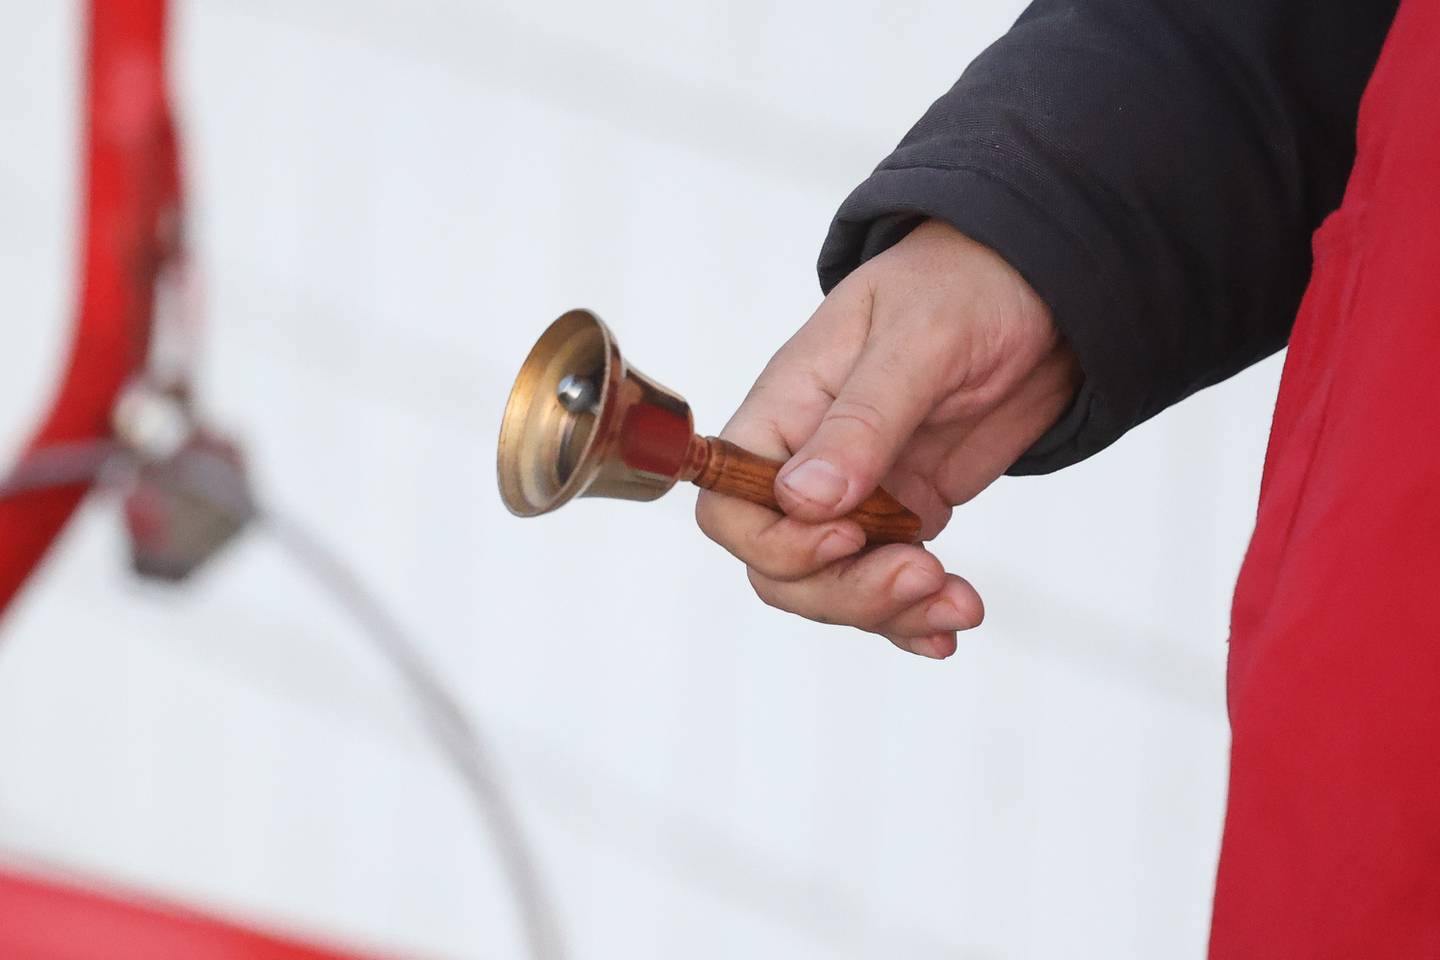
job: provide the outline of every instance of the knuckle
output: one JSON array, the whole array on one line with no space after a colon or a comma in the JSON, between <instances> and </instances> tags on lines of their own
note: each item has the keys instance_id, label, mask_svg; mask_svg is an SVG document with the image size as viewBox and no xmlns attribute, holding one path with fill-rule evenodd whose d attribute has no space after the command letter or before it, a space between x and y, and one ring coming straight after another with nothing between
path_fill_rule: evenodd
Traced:
<instances>
[{"instance_id":1,"label":"knuckle","mask_svg":"<svg viewBox=\"0 0 1440 960\"><path fill-rule=\"evenodd\" d=\"M778 609L785 609L781 604L778 590L773 582L754 566L747 566L747 578L753 591L761 602L770 607Z\"/></svg>"},{"instance_id":2,"label":"knuckle","mask_svg":"<svg viewBox=\"0 0 1440 960\"><path fill-rule=\"evenodd\" d=\"M877 632L886 622L892 612L883 601L873 598L858 606L849 621L859 628L871 632Z\"/></svg>"},{"instance_id":3,"label":"knuckle","mask_svg":"<svg viewBox=\"0 0 1440 960\"><path fill-rule=\"evenodd\" d=\"M993 409L1008 396L1012 388L1010 383L1003 378L996 375L994 371L985 371L983 377L963 391L966 401L973 411L977 413L988 411Z\"/></svg>"},{"instance_id":4,"label":"knuckle","mask_svg":"<svg viewBox=\"0 0 1440 960\"><path fill-rule=\"evenodd\" d=\"M745 518L733 518L725 497L703 492L695 504L696 523L705 535L745 564L754 575L780 581L790 581L811 572L811 556L813 549L804 533L782 519L754 526Z\"/></svg>"},{"instance_id":5,"label":"knuckle","mask_svg":"<svg viewBox=\"0 0 1440 960\"><path fill-rule=\"evenodd\" d=\"M853 426L865 433L873 440L883 438L886 434L888 419L885 413L876 405L868 401L849 397L839 397L831 406L824 418L825 422L831 424L843 424Z\"/></svg>"},{"instance_id":6,"label":"knuckle","mask_svg":"<svg viewBox=\"0 0 1440 960\"><path fill-rule=\"evenodd\" d=\"M834 605L838 608L843 607L843 614L840 619L861 629L873 632L888 620L893 612L889 607L887 598L873 587L862 583L853 582L842 585L837 594L845 599Z\"/></svg>"},{"instance_id":7,"label":"knuckle","mask_svg":"<svg viewBox=\"0 0 1440 960\"><path fill-rule=\"evenodd\" d=\"M985 407L972 392L965 390L958 390L946 396L935 408L930 415L931 422L940 423L974 420L985 411Z\"/></svg>"},{"instance_id":8,"label":"knuckle","mask_svg":"<svg viewBox=\"0 0 1440 960\"><path fill-rule=\"evenodd\" d=\"M787 536L787 527L783 520L753 532L746 538L745 551L751 565L767 576L776 579L788 579L805 571L806 552L801 545L794 542L794 535Z\"/></svg>"},{"instance_id":9,"label":"knuckle","mask_svg":"<svg viewBox=\"0 0 1440 960\"><path fill-rule=\"evenodd\" d=\"M945 572L943 564L935 555L923 550L909 551L906 555L908 563L917 566L932 579L934 588L938 589L944 582Z\"/></svg>"},{"instance_id":10,"label":"knuckle","mask_svg":"<svg viewBox=\"0 0 1440 960\"><path fill-rule=\"evenodd\" d=\"M902 636L886 634L884 638L901 651L908 653L914 652L908 639Z\"/></svg>"},{"instance_id":11,"label":"knuckle","mask_svg":"<svg viewBox=\"0 0 1440 960\"><path fill-rule=\"evenodd\" d=\"M854 623L847 617L836 617L821 597L815 596L813 588L773 581L761 571L752 566L747 568L747 574L753 591L766 606L816 622L825 624Z\"/></svg>"},{"instance_id":12,"label":"knuckle","mask_svg":"<svg viewBox=\"0 0 1440 960\"><path fill-rule=\"evenodd\" d=\"M721 525L720 517L723 512L723 507L719 502L718 496L707 491L702 491L697 498L694 512L696 523L704 534L712 540L718 542Z\"/></svg>"},{"instance_id":13,"label":"knuckle","mask_svg":"<svg viewBox=\"0 0 1440 960\"><path fill-rule=\"evenodd\" d=\"M933 305L929 308L916 311L909 317L911 335L918 342L923 343L939 357L950 355L962 350L971 326L964 321L964 307L947 301L942 304Z\"/></svg>"},{"instance_id":14,"label":"knuckle","mask_svg":"<svg viewBox=\"0 0 1440 960\"><path fill-rule=\"evenodd\" d=\"M920 559L911 555L926 552L907 544L885 544L873 548L866 553L860 561L840 573L839 580L843 588L849 593L857 595L872 591L892 578L906 560Z\"/></svg>"}]
</instances>

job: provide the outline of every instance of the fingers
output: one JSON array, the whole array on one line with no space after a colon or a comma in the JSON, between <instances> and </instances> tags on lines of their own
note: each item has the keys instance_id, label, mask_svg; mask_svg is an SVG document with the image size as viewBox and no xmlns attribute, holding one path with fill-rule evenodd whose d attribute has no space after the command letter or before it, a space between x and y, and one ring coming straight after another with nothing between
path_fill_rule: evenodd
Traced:
<instances>
[{"instance_id":1,"label":"fingers","mask_svg":"<svg viewBox=\"0 0 1440 960\"><path fill-rule=\"evenodd\" d=\"M850 369L861 346L869 308L853 295L828 299L805 326L774 356L720 436L755 453L783 461L804 438L809 437L834 398L824 386L828 379L838 383ZM705 534L758 573L772 580L789 581L812 575L834 561L858 552L865 545L865 536L856 522L842 519L819 525L807 524L744 501L702 491L696 502L696 520Z\"/></svg>"},{"instance_id":2,"label":"fingers","mask_svg":"<svg viewBox=\"0 0 1440 960\"><path fill-rule=\"evenodd\" d=\"M758 596L767 604L819 622L849 625L885 636L902 649L941 659L955 653L954 632L977 626L983 617L983 605L972 587L963 579L945 574L938 560L919 546L891 545L833 564L811 576L796 580L777 580L751 569L749 579Z\"/></svg>"},{"instance_id":3,"label":"fingers","mask_svg":"<svg viewBox=\"0 0 1440 960\"><path fill-rule=\"evenodd\" d=\"M921 638L934 635L952 635L956 632L972 629L980 624L984 617L983 603L974 588L963 578L947 574L939 590L904 608L878 625L875 631L891 638Z\"/></svg>"},{"instance_id":4,"label":"fingers","mask_svg":"<svg viewBox=\"0 0 1440 960\"><path fill-rule=\"evenodd\" d=\"M933 659L946 659L958 650L957 631L973 629L982 622L984 615L983 603L973 587L959 576L947 575L945 584L940 591L908 607L881 625L877 630L899 649Z\"/></svg>"},{"instance_id":5,"label":"fingers","mask_svg":"<svg viewBox=\"0 0 1440 960\"><path fill-rule=\"evenodd\" d=\"M747 564L751 586L766 604L819 622L848 625L883 635L902 650L937 659L947 658L957 650L955 631L977 627L984 617L982 600L967 581L944 572L937 558L918 546L890 545L857 556L864 543L863 533L850 520L816 526L800 523L755 505L703 491L697 501L696 517L707 534Z\"/></svg>"},{"instance_id":6,"label":"fingers","mask_svg":"<svg viewBox=\"0 0 1440 960\"><path fill-rule=\"evenodd\" d=\"M768 577L753 568L749 572L750 581L760 599L767 604L818 622L845 624L873 631L909 606L939 591L944 585L944 572L938 560L921 547L908 545L889 545L833 564L806 578L786 582Z\"/></svg>"},{"instance_id":7,"label":"fingers","mask_svg":"<svg viewBox=\"0 0 1440 960\"><path fill-rule=\"evenodd\" d=\"M754 504L702 490L696 502L696 521L706 535L761 575L775 581L791 581L811 575L837 560L856 553L865 546L865 534L854 521L842 520L820 525L804 524Z\"/></svg>"},{"instance_id":8,"label":"fingers","mask_svg":"<svg viewBox=\"0 0 1440 960\"><path fill-rule=\"evenodd\" d=\"M874 330L849 375L812 434L781 471L776 482L776 496L788 515L811 522L828 520L847 513L876 488L914 432L934 407L936 384L930 347L921 339L905 336L902 327L892 325Z\"/></svg>"},{"instance_id":9,"label":"fingers","mask_svg":"<svg viewBox=\"0 0 1440 960\"><path fill-rule=\"evenodd\" d=\"M796 580L777 580L751 569L749 579L758 596L767 604L819 622L848 625L883 635L901 649L938 660L953 655L957 647L956 631L972 629L983 620L983 604L972 586L960 577L945 574L938 560L919 546L891 545L833 564L811 576Z\"/></svg>"},{"instance_id":10,"label":"fingers","mask_svg":"<svg viewBox=\"0 0 1440 960\"><path fill-rule=\"evenodd\" d=\"M695 515L698 525L707 536L755 571L773 580L788 581L812 575L833 562L856 553L866 545L865 533L854 520L842 519L823 524L807 524L746 501L702 490L697 498ZM748 419L738 416L722 435L760 454L784 459L789 452L772 423L759 418Z\"/></svg>"}]
</instances>

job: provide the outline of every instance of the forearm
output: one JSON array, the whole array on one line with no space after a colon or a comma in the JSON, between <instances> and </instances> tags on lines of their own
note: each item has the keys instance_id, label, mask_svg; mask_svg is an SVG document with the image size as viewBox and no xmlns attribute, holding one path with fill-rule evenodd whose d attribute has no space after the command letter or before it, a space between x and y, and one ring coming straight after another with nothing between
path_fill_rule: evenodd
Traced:
<instances>
[{"instance_id":1,"label":"forearm","mask_svg":"<svg viewBox=\"0 0 1440 960\"><path fill-rule=\"evenodd\" d=\"M1012 470L1043 473L1088 456L1163 408L1282 347L1309 271L1309 234L1337 203L1353 157L1353 130L1358 101L1394 10L1389 0L1320 4L1282 0L1038 0L1007 35L982 54L840 209L820 257L821 283L827 290L858 264L890 246L927 216L942 219L1005 257L1043 298L1079 358L1086 379L1072 410Z\"/></svg>"}]
</instances>

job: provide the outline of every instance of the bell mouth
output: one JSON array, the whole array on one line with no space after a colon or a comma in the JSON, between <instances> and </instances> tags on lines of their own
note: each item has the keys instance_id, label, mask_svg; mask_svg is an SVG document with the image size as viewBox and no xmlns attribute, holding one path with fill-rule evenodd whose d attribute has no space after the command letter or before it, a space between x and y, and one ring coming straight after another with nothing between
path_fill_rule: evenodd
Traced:
<instances>
[{"instance_id":1,"label":"bell mouth","mask_svg":"<svg viewBox=\"0 0 1440 960\"><path fill-rule=\"evenodd\" d=\"M529 517L552 511L582 493L598 472L599 460L592 456L601 417L614 393L614 383L623 373L612 335L600 319L588 310L578 309L563 314L545 330L524 361L507 400L501 427L497 465L500 494L505 505L514 515Z\"/></svg>"}]
</instances>

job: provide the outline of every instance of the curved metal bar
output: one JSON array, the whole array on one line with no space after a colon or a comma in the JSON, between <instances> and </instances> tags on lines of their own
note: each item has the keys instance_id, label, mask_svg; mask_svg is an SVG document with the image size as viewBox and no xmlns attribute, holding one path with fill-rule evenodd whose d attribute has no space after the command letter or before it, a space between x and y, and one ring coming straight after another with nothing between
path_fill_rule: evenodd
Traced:
<instances>
[{"instance_id":1,"label":"curved metal bar","mask_svg":"<svg viewBox=\"0 0 1440 960\"><path fill-rule=\"evenodd\" d=\"M175 135L166 89L165 48L166 0L90 0L88 19L85 137L85 191L81 290L65 372L48 412L28 445L28 450L108 437L110 412L124 383L143 363L148 347L156 272L179 251L180 180ZM0 500L0 615L36 567L90 486L85 480Z\"/></svg>"}]
</instances>

